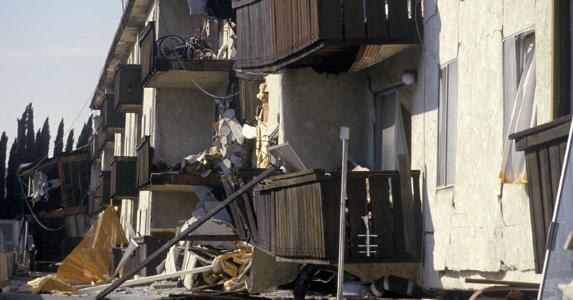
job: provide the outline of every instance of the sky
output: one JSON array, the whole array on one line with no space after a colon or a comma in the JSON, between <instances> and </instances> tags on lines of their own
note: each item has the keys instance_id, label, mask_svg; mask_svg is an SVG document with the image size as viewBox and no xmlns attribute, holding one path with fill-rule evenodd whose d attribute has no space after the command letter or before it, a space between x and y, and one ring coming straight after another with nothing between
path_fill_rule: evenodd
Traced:
<instances>
[{"instance_id":1,"label":"sky","mask_svg":"<svg viewBox=\"0 0 573 300\"><path fill-rule=\"evenodd\" d=\"M99 78L110 46L122 13L122 0L0 0L0 20L3 20L0 30L0 133L6 131L11 145L16 133L16 120L22 113L28 103L33 102L35 126L36 131L43 123L45 118L49 116L51 133L53 143L59 121L64 117L67 133L72 122L80 112L91 96ZM83 124L89 116L90 112L88 104L74 125L76 140Z\"/></svg>"}]
</instances>

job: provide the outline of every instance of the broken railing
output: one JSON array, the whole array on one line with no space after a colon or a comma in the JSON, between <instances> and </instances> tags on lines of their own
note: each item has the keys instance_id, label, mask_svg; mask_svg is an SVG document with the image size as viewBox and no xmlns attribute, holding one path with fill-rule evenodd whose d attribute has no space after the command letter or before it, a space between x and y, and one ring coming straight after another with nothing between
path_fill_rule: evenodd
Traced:
<instances>
[{"instance_id":1,"label":"broken railing","mask_svg":"<svg viewBox=\"0 0 573 300\"><path fill-rule=\"evenodd\" d=\"M255 245L277 257L298 262L313 262L332 263L336 261L338 249L338 223L340 188L340 173L328 173L321 170L308 170L299 172L271 177L266 182L255 189L255 209L258 233L255 239ZM348 262L381 262L418 261L420 257L422 223L419 183L420 171L411 171L411 184L414 192L410 195L401 195L400 173L396 171L378 171L374 172L348 172L348 183L346 256Z\"/></svg>"}]
</instances>

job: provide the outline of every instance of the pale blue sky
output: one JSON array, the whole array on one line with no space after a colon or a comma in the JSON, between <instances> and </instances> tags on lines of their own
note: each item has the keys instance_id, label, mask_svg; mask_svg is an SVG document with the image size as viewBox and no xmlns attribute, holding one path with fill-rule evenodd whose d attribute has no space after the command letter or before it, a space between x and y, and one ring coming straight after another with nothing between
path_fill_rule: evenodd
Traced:
<instances>
[{"instance_id":1,"label":"pale blue sky","mask_svg":"<svg viewBox=\"0 0 573 300\"><path fill-rule=\"evenodd\" d=\"M52 142L59 122L63 116L68 127L92 93L97 83L110 45L116 30L122 11L121 0L0 0L0 18L3 22L0 29L0 133L6 131L12 143L16 130L16 119L22 112L27 103L32 102L34 107L36 131L42 124L45 117L49 117L52 137ZM83 123L89 115L89 108L86 108L74 126L76 139Z\"/></svg>"}]
</instances>

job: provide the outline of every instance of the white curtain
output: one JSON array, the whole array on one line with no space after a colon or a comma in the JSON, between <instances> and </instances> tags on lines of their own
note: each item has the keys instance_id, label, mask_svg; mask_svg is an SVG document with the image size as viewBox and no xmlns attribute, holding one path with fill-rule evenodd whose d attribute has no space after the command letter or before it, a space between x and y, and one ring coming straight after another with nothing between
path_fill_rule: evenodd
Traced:
<instances>
[{"instance_id":1,"label":"white curtain","mask_svg":"<svg viewBox=\"0 0 573 300\"><path fill-rule=\"evenodd\" d=\"M532 44L528 49L525 56L525 63L519 84L516 93L510 122L507 129L507 135L533 127L536 123L535 92L536 80L535 71L534 48ZM525 173L525 154L522 152L517 152L515 148L515 142L506 138L504 147L504 151L501 170L498 177L505 183L527 183L527 179Z\"/></svg>"}]
</instances>

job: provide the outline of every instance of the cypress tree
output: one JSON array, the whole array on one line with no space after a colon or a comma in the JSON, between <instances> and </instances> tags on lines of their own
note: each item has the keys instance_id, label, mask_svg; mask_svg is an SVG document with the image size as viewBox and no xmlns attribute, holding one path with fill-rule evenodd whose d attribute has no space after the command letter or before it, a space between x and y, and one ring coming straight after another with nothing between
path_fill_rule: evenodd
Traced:
<instances>
[{"instance_id":1,"label":"cypress tree","mask_svg":"<svg viewBox=\"0 0 573 300\"><path fill-rule=\"evenodd\" d=\"M41 129L41 131L39 130L40 136L39 134L39 138L36 139L36 143L37 159L40 160L48 157L49 153L50 141L51 138L50 133L49 122L49 118L46 118L44 123Z\"/></svg>"},{"instance_id":2,"label":"cypress tree","mask_svg":"<svg viewBox=\"0 0 573 300\"><path fill-rule=\"evenodd\" d=\"M38 129L37 133L36 131L36 137L35 139L36 143L34 146L34 153L33 157L34 157L33 161L37 161L41 159L42 158L40 152L39 146L39 142L41 139L41 129Z\"/></svg>"},{"instance_id":3,"label":"cypress tree","mask_svg":"<svg viewBox=\"0 0 573 300\"><path fill-rule=\"evenodd\" d=\"M66 152L70 152L73 151L74 143L74 131L72 128L69 133L67 139L65 150Z\"/></svg>"},{"instance_id":4,"label":"cypress tree","mask_svg":"<svg viewBox=\"0 0 573 300\"><path fill-rule=\"evenodd\" d=\"M62 118L59 124L57 134L55 138L54 145L54 156L55 156L63 152L64 142L64 119Z\"/></svg>"},{"instance_id":5,"label":"cypress tree","mask_svg":"<svg viewBox=\"0 0 573 300\"><path fill-rule=\"evenodd\" d=\"M32 162L36 160L35 140L34 119L34 114L31 102L26 108L24 113L25 123L26 136L25 149L25 153L23 156L23 162Z\"/></svg>"},{"instance_id":6,"label":"cypress tree","mask_svg":"<svg viewBox=\"0 0 573 300\"><path fill-rule=\"evenodd\" d=\"M6 167L6 155L8 138L5 132L3 132L0 141L0 217L4 217L6 206Z\"/></svg>"},{"instance_id":7,"label":"cypress tree","mask_svg":"<svg viewBox=\"0 0 573 300\"><path fill-rule=\"evenodd\" d=\"M5 202L6 206L1 210L5 212L4 218L14 218L16 214L19 201L19 197L20 193L18 187L17 169L19 164L18 151L21 147L21 143L16 139L11 146L8 164L6 182L6 200Z\"/></svg>"},{"instance_id":8,"label":"cypress tree","mask_svg":"<svg viewBox=\"0 0 573 300\"><path fill-rule=\"evenodd\" d=\"M82 129L78 138L76 148L80 148L88 144L89 143L89 139L93 132L92 131L92 116L90 116L87 121L82 128Z\"/></svg>"}]
</instances>

